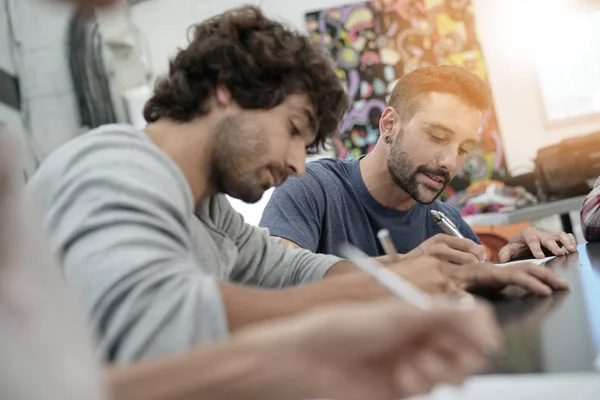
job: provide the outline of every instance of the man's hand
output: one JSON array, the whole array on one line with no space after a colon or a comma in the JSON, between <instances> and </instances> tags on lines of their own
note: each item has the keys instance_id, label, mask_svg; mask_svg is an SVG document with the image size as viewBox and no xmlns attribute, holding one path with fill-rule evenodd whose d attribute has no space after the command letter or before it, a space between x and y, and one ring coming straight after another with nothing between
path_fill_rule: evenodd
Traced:
<instances>
[{"instance_id":1,"label":"man's hand","mask_svg":"<svg viewBox=\"0 0 600 400\"><path fill-rule=\"evenodd\" d=\"M473 264L460 266L444 264L443 272L452 279L457 286L469 291L496 291L501 290L508 285L514 285L519 286L535 294L545 296L551 295L554 290L563 290L568 289L568 283L561 278L554 272L546 267L524 262L503 267L499 267L486 263Z\"/></svg>"},{"instance_id":2,"label":"man's hand","mask_svg":"<svg viewBox=\"0 0 600 400\"><path fill-rule=\"evenodd\" d=\"M415 258L405 258L400 262L390 265L389 268L402 277L424 291L432 294L457 292L461 291L455 280L444 271L449 267L454 266L434 257L417 257Z\"/></svg>"},{"instance_id":3,"label":"man's hand","mask_svg":"<svg viewBox=\"0 0 600 400\"><path fill-rule=\"evenodd\" d=\"M563 232L556 233L545 230L528 227L510 240L508 244L501 249L499 253L499 260L506 263L512 259L531 254L536 258L545 258L544 248L557 256L565 255L564 250L560 247L564 246L568 252L577 252L577 245L574 235Z\"/></svg>"},{"instance_id":4,"label":"man's hand","mask_svg":"<svg viewBox=\"0 0 600 400\"><path fill-rule=\"evenodd\" d=\"M277 382L284 382L278 398L330 398L350 400L368 399L375 400L397 399L428 392L437 384L443 382L458 384L471 374L484 370L488 365L486 354L499 348L501 334L492 313L488 307L477 305L474 310L464 311L443 307L428 311L417 310L393 299L388 301L326 307L298 316L275 321L241 332L231 339L247 348L254 349L264 362L255 372L277 377ZM263 390L263 398L268 398L271 391Z\"/></svg>"},{"instance_id":5,"label":"man's hand","mask_svg":"<svg viewBox=\"0 0 600 400\"><path fill-rule=\"evenodd\" d=\"M406 254L405 258L417 257L426 255L436 257L442 260L456 264L470 264L485 260L485 251L483 246L477 244L470 239L453 237L447 234L437 234L422 243L410 252Z\"/></svg>"}]
</instances>

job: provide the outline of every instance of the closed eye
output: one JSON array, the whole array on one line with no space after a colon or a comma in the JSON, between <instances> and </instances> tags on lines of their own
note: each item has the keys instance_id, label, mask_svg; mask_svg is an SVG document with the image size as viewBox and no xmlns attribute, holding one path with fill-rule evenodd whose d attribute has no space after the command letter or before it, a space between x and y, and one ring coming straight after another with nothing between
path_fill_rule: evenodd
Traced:
<instances>
[{"instance_id":1,"label":"closed eye","mask_svg":"<svg viewBox=\"0 0 600 400\"><path fill-rule=\"evenodd\" d=\"M290 132L292 136L296 136L300 135L300 132L296 125L292 122L290 122Z\"/></svg>"},{"instance_id":2,"label":"closed eye","mask_svg":"<svg viewBox=\"0 0 600 400\"><path fill-rule=\"evenodd\" d=\"M446 139L442 137L434 136L436 135L429 134L430 139L437 143L442 143L446 141Z\"/></svg>"}]
</instances>

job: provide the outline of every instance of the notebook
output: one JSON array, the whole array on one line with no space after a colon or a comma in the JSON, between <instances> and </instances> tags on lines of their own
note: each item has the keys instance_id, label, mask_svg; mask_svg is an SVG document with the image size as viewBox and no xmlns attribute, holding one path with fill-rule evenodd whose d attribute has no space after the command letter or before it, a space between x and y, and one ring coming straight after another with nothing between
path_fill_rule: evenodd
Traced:
<instances>
[{"instance_id":1,"label":"notebook","mask_svg":"<svg viewBox=\"0 0 600 400\"><path fill-rule=\"evenodd\" d=\"M555 258L557 256L551 256L540 259L532 259L513 261L505 263L496 263L495 266L501 267L505 267L509 265L517 264L522 263L533 263L539 265L551 260Z\"/></svg>"}]
</instances>

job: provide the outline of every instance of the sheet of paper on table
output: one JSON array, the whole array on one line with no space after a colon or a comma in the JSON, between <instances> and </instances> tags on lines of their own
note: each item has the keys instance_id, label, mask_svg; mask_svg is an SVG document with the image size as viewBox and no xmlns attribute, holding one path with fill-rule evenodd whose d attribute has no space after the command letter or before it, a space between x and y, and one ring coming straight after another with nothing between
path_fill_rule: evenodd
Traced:
<instances>
[{"instance_id":1,"label":"sheet of paper on table","mask_svg":"<svg viewBox=\"0 0 600 400\"><path fill-rule=\"evenodd\" d=\"M566 373L564 374L534 374L512 375L493 375L474 377L468 380L460 387L440 386L427 396L420 396L412 397L408 400L527 400L600 400L600 373Z\"/></svg>"},{"instance_id":2,"label":"sheet of paper on table","mask_svg":"<svg viewBox=\"0 0 600 400\"><path fill-rule=\"evenodd\" d=\"M496 263L495 266L502 267L503 267L514 264L525 263L533 263L539 265L552 259L556 257L557 256L549 256L551 257L547 257L540 259L532 259L513 261L505 263Z\"/></svg>"}]
</instances>

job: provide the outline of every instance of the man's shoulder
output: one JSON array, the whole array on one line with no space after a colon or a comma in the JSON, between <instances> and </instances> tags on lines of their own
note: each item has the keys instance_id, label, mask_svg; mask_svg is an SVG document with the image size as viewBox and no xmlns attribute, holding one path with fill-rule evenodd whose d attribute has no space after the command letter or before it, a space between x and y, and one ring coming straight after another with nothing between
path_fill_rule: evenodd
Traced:
<instances>
[{"instance_id":1,"label":"man's shoulder","mask_svg":"<svg viewBox=\"0 0 600 400\"><path fill-rule=\"evenodd\" d=\"M118 124L106 125L89 131L79 136L68 141L55 150L42 164L37 172L63 164L69 164L78 160L88 160L91 156L95 156L100 153L114 154L117 155L122 152L130 151L135 144L144 145L142 132L131 126Z\"/></svg>"},{"instance_id":2,"label":"man's shoulder","mask_svg":"<svg viewBox=\"0 0 600 400\"><path fill-rule=\"evenodd\" d=\"M122 142L143 143L145 135L143 131L128 124L107 124L88 131L69 141L59 148L58 151L63 151L70 148L88 146L92 144L104 144L109 145L117 141Z\"/></svg>"},{"instance_id":3,"label":"man's shoulder","mask_svg":"<svg viewBox=\"0 0 600 400\"><path fill-rule=\"evenodd\" d=\"M99 174L131 169L135 167L153 169L157 165L170 166L173 162L153 144L144 132L128 125L113 124L104 126L90 131L62 145L47 158L32 178L32 186L42 176L45 180L54 175L58 178L66 175L81 174Z\"/></svg>"},{"instance_id":4,"label":"man's shoulder","mask_svg":"<svg viewBox=\"0 0 600 400\"><path fill-rule=\"evenodd\" d=\"M291 177L285 181L282 185L276 188L272 195L263 215L268 215L273 210L277 208L283 208L282 204L293 204L296 206L310 202L315 202L319 204L331 203L336 205L341 204L340 199L344 198L349 190L350 183L348 165L347 161L330 158L323 158L308 162L306 165L306 173L301 177Z\"/></svg>"},{"instance_id":5,"label":"man's shoulder","mask_svg":"<svg viewBox=\"0 0 600 400\"><path fill-rule=\"evenodd\" d=\"M28 183L28 190L36 199L50 202L63 193L90 191L109 193L119 193L119 196L152 197L164 197L167 193L176 198L186 198L192 196L185 178L174 162L151 142L144 132L127 125L107 125L91 131L67 143L53 153L42 165Z\"/></svg>"},{"instance_id":6,"label":"man's shoulder","mask_svg":"<svg viewBox=\"0 0 600 400\"><path fill-rule=\"evenodd\" d=\"M331 172L338 171L345 171L352 162L354 160L348 160L328 157L324 157L310 161L306 164L307 170L310 170L314 172L323 172L327 171Z\"/></svg>"},{"instance_id":7,"label":"man's shoulder","mask_svg":"<svg viewBox=\"0 0 600 400\"><path fill-rule=\"evenodd\" d=\"M313 179L315 181L325 185L342 180L346 181L350 179L350 173L351 161L333 158L322 158L306 163L306 175Z\"/></svg>"}]
</instances>

